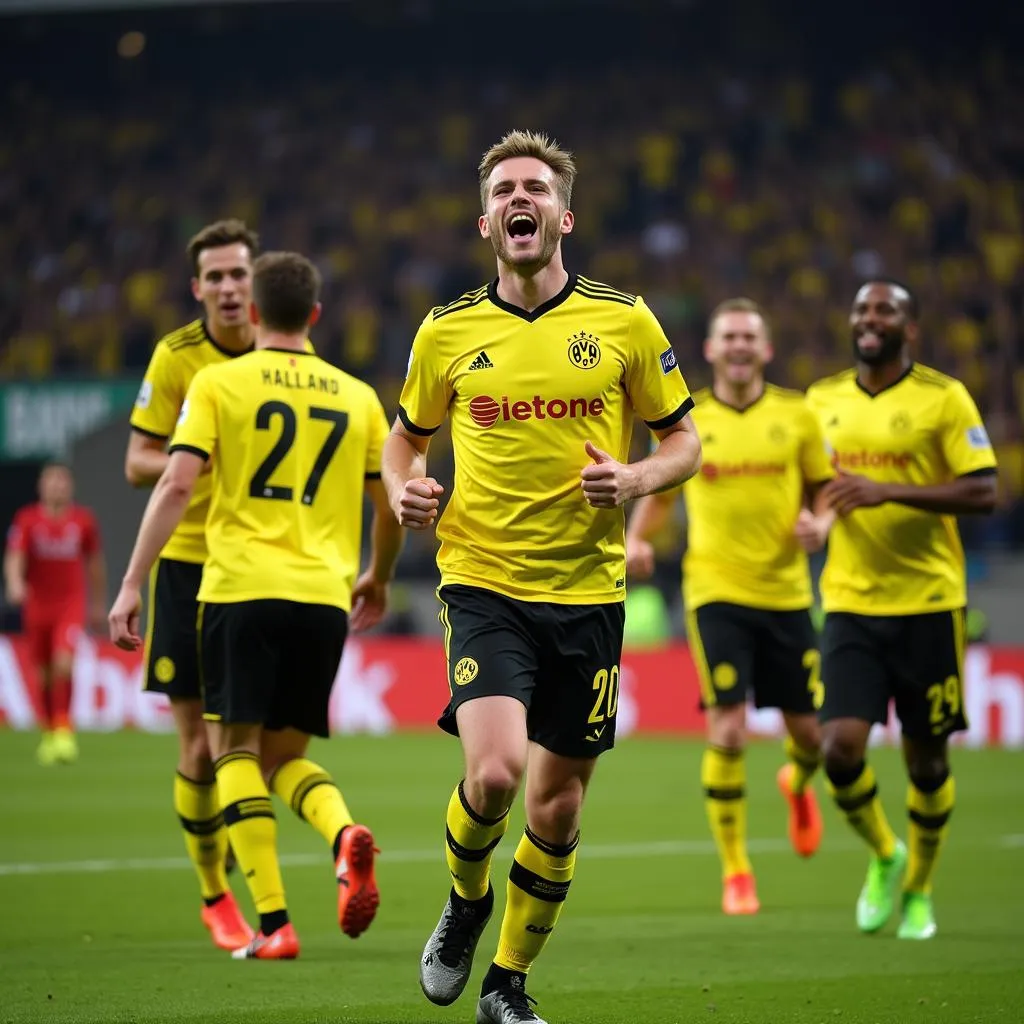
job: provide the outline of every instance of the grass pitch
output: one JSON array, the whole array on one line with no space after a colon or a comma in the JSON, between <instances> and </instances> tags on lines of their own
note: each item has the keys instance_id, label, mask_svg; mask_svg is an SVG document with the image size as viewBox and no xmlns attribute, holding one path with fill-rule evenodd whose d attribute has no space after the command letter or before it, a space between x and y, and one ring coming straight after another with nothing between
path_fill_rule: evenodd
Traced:
<instances>
[{"instance_id":1,"label":"grass pitch","mask_svg":"<svg viewBox=\"0 0 1024 1024\"><path fill-rule=\"evenodd\" d=\"M303 944L296 963L235 962L212 947L198 919L198 896L170 804L175 739L127 733L81 736L82 760L75 767L41 770L33 761L34 735L0 733L0 1021L64 1024L171 1022L434 1024L473 1021L479 982L497 940L503 881L523 817L518 813L494 862L498 909L481 943L473 979L461 1000L447 1009L430 1005L419 992L416 963L448 890L442 843L444 808L460 770L458 744L441 735L338 738L316 744L311 753L334 773L354 813L372 827L383 853L378 864L383 904L373 928L354 943L337 930L331 858L323 840L277 804L290 910ZM553 1024L609 1024L613 1022L741 1024L994 1024L1024 1020L1024 756L1007 751L955 752L958 804L935 888L939 937L919 945L894 939L895 923L874 938L856 933L853 910L867 855L829 805L823 847L812 861L798 861L785 842L784 805L773 784L781 753L774 744L753 746L748 759L751 846L763 909L756 918L730 919L720 914L719 868L705 829L698 777L700 743L632 738L602 759L587 805L576 878L557 931L530 979L539 1013ZM888 810L903 835L905 782L894 750L872 754ZM237 872L232 881L243 908L252 906Z\"/></svg>"}]
</instances>

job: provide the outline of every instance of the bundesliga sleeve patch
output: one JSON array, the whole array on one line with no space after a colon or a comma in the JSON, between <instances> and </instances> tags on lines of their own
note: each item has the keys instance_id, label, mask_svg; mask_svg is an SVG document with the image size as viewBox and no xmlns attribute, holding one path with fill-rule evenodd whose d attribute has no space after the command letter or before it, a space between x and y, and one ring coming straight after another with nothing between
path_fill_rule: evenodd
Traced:
<instances>
[{"instance_id":1,"label":"bundesliga sleeve patch","mask_svg":"<svg viewBox=\"0 0 1024 1024\"><path fill-rule=\"evenodd\" d=\"M976 426L970 428L966 431L966 435L969 446L974 449L983 449L991 447L990 441L984 426Z\"/></svg>"},{"instance_id":2,"label":"bundesliga sleeve patch","mask_svg":"<svg viewBox=\"0 0 1024 1024\"><path fill-rule=\"evenodd\" d=\"M660 355L660 361L664 375L668 374L677 367L677 363L673 348L671 346Z\"/></svg>"},{"instance_id":3,"label":"bundesliga sleeve patch","mask_svg":"<svg viewBox=\"0 0 1024 1024\"><path fill-rule=\"evenodd\" d=\"M135 403L135 407L139 409L144 410L148 408L152 399L152 381L144 380L141 385Z\"/></svg>"}]
</instances>

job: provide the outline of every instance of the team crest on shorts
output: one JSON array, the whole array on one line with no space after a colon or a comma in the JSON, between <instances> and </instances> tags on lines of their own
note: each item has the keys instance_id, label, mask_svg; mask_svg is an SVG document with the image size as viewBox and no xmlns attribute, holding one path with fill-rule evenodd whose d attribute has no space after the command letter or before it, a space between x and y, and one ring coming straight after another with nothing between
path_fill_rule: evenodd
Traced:
<instances>
[{"instance_id":1,"label":"team crest on shorts","mask_svg":"<svg viewBox=\"0 0 1024 1024\"><path fill-rule=\"evenodd\" d=\"M158 682L164 684L168 684L174 679L176 672L176 667L174 662L170 657L163 656L157 659L154 668L154 674Z\"/></svg>"},{"instance_id":2,"label":"team crest on shorts","mask_svg":"<svg viewBox=\"0 0 1024 1024\"><path fill-rule=\"evenodd\" d=\"M599 344L600 339L584 331L580 331L569 339L568 356L571 363L576 367L582 369L590 369L599 364L601 357L601 352Z\"/></svg>"},{"instance_id":3,"label":"team crest on shorts","mask_svg":"<svg viewBox=\"0 0 1024 1024\"><path fill-rule=\"evenodd\" d=\"M712 673L712 682L715 688L719 690L728 690L735 686L738 680L738 674L736 668L731 663L723 662L715 666Z\"/></svg>"},{"instance_id":4,"label":"team crest on shorts","mask_svg":"<svg viewBox=\"0 0 1024 1024\"><path fill-rule=\"evenodd\" d=\"M453 674L453 678L456 685L466 685L476 678L479 668L477 661L471 657L464 657L456 664Z\"/></svg>"}]
</instances>

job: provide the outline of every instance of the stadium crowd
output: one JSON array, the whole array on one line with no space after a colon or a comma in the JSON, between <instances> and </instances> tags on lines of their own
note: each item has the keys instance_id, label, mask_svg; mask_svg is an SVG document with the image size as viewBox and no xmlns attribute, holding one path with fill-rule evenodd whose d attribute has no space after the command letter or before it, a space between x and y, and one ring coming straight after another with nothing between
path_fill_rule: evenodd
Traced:
<instances>
[{"instance_id":1,"label":"stadium crowd","mask_svg":"<svg viewBox=\"0 0 1024 1024\"><path fill-rule=\"evenodd\" d=\"M391 71L367 85L364 66L320 68L286 85L272 76L213 89L206 75L147 80L143 71L125 70L115 112L13 76L4 100L8 125L0 161L0 378L142 374L155 339L195 314L182 243L202 223L220 216L241 216L259 230L266 246L313 253L326 278L326 311L315 338L320 353L373 383L393 411L416 327L429 306L449 301L493 274L493 256L476 232L475 160L498 131L514 126L543 127L575 152L580 170L577 226L567 245L567 260L590 276L643 294L667 329L693 388L708 383L701 348L708 310L728 295L747 294L768 310L777 352L772 379L799 389L852 363L847 308L859 280L893 274L913 287L923 308L921 360L964 380L979 403L999 453L1004 514L971 529L972 542L1024 543L1024 334L1024 125L1019 116L1020 69L994 51L970 66L898 56L864 69L760 71L755 62L684 66L659 51L643 60L550 69L540 81L446 65L425 79L422 67ZM246 59L244 35L225 58L225 78ZM423 116L422 95L430 95L430 116Z\"/></svg>"}]
</instances>

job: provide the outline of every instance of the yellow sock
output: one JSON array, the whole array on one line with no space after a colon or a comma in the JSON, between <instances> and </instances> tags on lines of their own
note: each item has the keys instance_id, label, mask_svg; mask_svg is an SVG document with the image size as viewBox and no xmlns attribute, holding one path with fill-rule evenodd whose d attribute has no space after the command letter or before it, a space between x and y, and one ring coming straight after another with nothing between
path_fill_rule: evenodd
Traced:
<instances>
[{"instance_id":1,"label":"yellow sock","mask_svg":"<svg viewBox=\"0 0 1024 1024\"><path fill-rule=\"evenodd\" d=\"M271 790L290 806L293 811L321 834L329 844L333 845L340 831L354 820L350 813L342 795L331 777L322 767L308 759L298 758L287 762L277 769L271 780Z\"/></svg>"},{"instance_id":2,"label":"yellow sock","mask_svg":"<svg viewBox=\"0 0 1024 1024\"><path fill-rule=\"evenodd\" d=\"M784 747L787 758L793 766L790 783L792 793L801 794L818 769L821 759L819 752L806 750L798 744L791 736L787 735L784 742Z\"/></svg>"},{"instance_id":3,"label":"yellow sock","mask_svg":"<svg viewBox=\"0 0 1024 1024\"><path fill-rule=\"evenodd\" d=\"M705 807L712 834L719 852L725 878L738 874L748 874L753 870L746 849L747 813L745 786L745 763L742 751L710 745L704 751L701 769L701 780L705 795Z\"/></svg>"},{"instance_id":4,"label":"yellow sock","mask_svg":"<svg viewBox=\"0 0 1024 1024\"><path fill-rule=\"evenodd\" d=\"M568 846L557 847L543 841L527 828L517 848L507 884L507 900L494 963L503 969L527 973L546 943L557 922L573 877L579 836Z\"/></svg>"},{"instance_id":5,"label":"yellow sock","mask_svg":"<svg viewBox=\"0 0 1024 1024\"><path fill-rule=\"evenodd\" d=\"M263 779L257 755L242 750L224 755L216 761L215 768L219 795L232 846L257 910L261 915L285 909L286 904L276 845L277 829L269 792Z\"/></svg>"},{"instance_id":6,"label":"yellow sock","mask_svg":"<svg viewBox=\"0 0 1024 1024\"><path fill-rule=\"evenodd\" d=\"M216 781L198 782L176 773L174 783L173 802L183 831L186 850L198 876L202 898L209 900L224 894L229 888L224 862L228 846L228 837L218 801Z\"/></svg>"},{"instance_id":7,"label":"yellow sock","mask_svg":"<svg viewBox=\"0 0 1024 1024\"><path fill-rule=\"evenodd\" d=\"M489 870L492 854L508 828L508 811L498 819L485 819L476 814L470 806L465 796L461 781L451 796L446 815L446 857L456 894L467 900L482 899L487 893L489 882Z\"/></svg>"},{"instance_id":8,"label":"yellow sock","mask_svg":"<svg viewBox=\"0 0 1024 1024\"><path fill-rule=\"evenodd\" d=\"M837 805L844 813L849 823L879 857L889 859L894 853L897 839L888 821L878 795L876 778L872 768L862 762L858 769L846 776L828 777L828 787Z\"/></svg>"},{"instance_id":9,"label":"yellow sock","mask_svg":"<svg viewBox=\"0 0 1024 1024\"><path fill-rule=\"evenodd\" d=\"M955 784L952 776L948 776L932 793L921 790L911 782L908 788L908 811L909 819L908 842L908 862L904 883L904 891L926 893L931 892L932 878L948 829L948 822L955 803Z\"/></svg>"}]
</instances>

